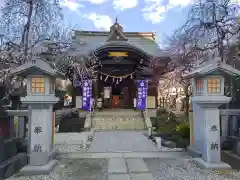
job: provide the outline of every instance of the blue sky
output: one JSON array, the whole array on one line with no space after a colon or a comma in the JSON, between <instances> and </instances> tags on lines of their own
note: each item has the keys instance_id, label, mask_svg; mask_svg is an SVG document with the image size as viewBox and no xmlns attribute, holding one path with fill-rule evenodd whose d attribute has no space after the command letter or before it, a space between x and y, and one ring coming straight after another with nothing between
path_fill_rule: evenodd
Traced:
<instances>
[{"instance_id":1,"label":"blue sky","mask_svg":"<svg viewBox=\"0 0 240 180\"><path fill-rule=\"evenodd\" d=\"M64 15L64 20L66 23L84 30L107 30L108 32L110 26L114 23L116 17L118 17L118 21L123 27L125 31L156 32L159 41L163 40L166 35L170 36L174 30L183 24L186 18L189 6L194 0L60 0Z\"/></svg>"}]
</instances>

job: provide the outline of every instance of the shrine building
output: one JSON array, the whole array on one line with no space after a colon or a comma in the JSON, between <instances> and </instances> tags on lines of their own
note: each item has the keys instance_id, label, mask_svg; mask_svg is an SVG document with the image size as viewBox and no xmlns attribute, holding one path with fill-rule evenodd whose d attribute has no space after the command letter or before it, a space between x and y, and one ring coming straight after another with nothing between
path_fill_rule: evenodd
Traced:
<instances>
[{"instance_id":1,"label":"shrine building","mask_svg":"<svg viewBox=\"0 0 240 180\"><path fill-rule=\"evenodd\" d=\"M96 98L103 97L103 108L132 108L136 107L137 87L137 80L146 79L148 80L148 85L147 108L156 108L158 104L158 83L152 83L152 79L153 73L149 67L151 58L157 58L158 60L157 68L158 73L163 73L170 58L168 56L164 56L164 52L159 47L156 41L156 35L152 32L124 32L122 27L116 19L115 23L111 26L109 31L75 31L73 38L75 42L84 43L81 47L81 53L86 53L87 54L94 53L101 62L101 66L98 70L98 76L93 82L93 97ZM75 90L76 98L75 100L76 108L81 108L81 91L78 87Z\"/></svg>"}]
</instances>

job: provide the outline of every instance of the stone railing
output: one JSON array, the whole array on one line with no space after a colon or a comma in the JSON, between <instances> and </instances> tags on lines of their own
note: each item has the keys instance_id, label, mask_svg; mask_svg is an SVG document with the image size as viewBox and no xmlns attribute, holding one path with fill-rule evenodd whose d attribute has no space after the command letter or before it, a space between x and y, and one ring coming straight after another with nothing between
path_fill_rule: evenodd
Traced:
<instances>
[{"instance_id":1,"label":"stone railing","mask_svg":"<svg viewBox=\"0 0 240 180\"><path fill-rule=\"evenodd\" d=\"M85 129L89 129L93 128L94 124L93 126L93 120L95 112L95 107L94 109L95 105L94 103L92 106L92 107L91 111L87 113L85 122L84 127Z\"/></svg>"},{"instance_id":2,"label":"stone railing","mask_svg":"<svg viewBox=\"0 0 240 180\"><path fill-rule=\"evenodd\" d=\"M6 110L7 114L3 116L1 116L0 123L1 121L0 134L0 179L4 179L9 177L16 173L17 172L28 163L27 156L28 141L24 138L26 137L27 121L28 111L26 110Z\"/></svg>"},{"instance_id":3,"label":"stone railing","mask_svg":"<svg viewBox=\"0 0 240 180\"><path fill-rule=\"evenodd\" d=\"M92 120L92 113L90 112L88 113L87 113L85 122L84 127L84 129L90 129L91 128Z\"/></svg>"},{"instance_id":4,"label":"stone railing","mask_svg":"<svg viewBox=\"0 0 240 180\"><path fill-rule=\"evenodd\" d=\"M146 109L145 111L140 112L142 113L143 120L144 118L145 125L148 130L148 136L151 136L152 134L153 129L151 121L147 111Z\"/></svg>"},{"instance_id":5,"label":"stone railing","mask_svg":"<svg viewBox=\"0 0 240 180\"><path fill-rule=\"evenodd\" d=\"M236 121L240 121L239 116L240 118L240 109L221 109L219 112L220 117L221 133L221 141L223 141L227 140L228 137L236 137L240 138L240 127L236 127L239 126L239 122Z\"/></svg>"},{"instance_id":6,"label":"stone railing","mask_svg":"<svg viewBox=\"0 0 240 180\"><path fill-rule=\"evenodd\" d=\"M11 137L14 137L23 138L27 137L28 127L27 122L28 114L28 110L7 110L7 113L10 118L10 127L9 132ZM16 121L18 122L15 122Z\"/></svg>"}]
</instances>

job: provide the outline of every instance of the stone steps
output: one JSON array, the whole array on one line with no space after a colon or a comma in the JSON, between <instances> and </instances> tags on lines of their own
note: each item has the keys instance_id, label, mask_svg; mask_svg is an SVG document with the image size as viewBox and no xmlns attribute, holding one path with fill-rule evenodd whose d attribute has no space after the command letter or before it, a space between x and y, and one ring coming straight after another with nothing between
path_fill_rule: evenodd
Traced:
<instances>
[{"instance_id":1,"label":"stone steps","mask_svg":"<svg viewBox=\"0 0 240 180\"><path fill-rule=\"evenodd\" d=\"M110 129L115 130L140 130L145 129L145 125L142 117L140 116L123 117L123 116L118 117L116 116L111 117L107 116L100 116L102 117L96 116L93 119L93 124L95 129L104 130Z\"/></svg>"}]
</instances>

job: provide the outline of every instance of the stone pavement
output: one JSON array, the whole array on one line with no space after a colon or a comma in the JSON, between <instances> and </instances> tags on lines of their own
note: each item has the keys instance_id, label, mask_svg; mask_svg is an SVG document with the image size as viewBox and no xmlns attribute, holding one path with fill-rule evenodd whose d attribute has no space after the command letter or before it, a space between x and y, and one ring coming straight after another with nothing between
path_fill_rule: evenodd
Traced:
<instances>
[{"instance_id":1,"label":"stone pavement","mask_svg":"<svg viewBox=\"0 0 240 180\"><path fill-rule=\"evenodd\" d=\"M148 152L157 151L156 147L155 146L152 142L152 141L147 138L143 133L144 132L128 131L112 131L110 132L96 132L92 143L88 151L89 152Z\"/></svg>"},{"instance_id":2,"label":"stone pavement","mask_svg":"<svg viewBox=\"0 0 240 180\"><path fill-rule=\"evenodd\" d=\"M60 159L58 166L54 170L50 175L41 176L21 177L14 176L16 177L9 178L6 180L131 180L197 180L236 180L240 178L240 173L231 170L225 171L218 171L202 170L195 167L187 157L178 158L112 158L108 159L104 158L92 159L72 159L66 158Z\"/></svg>"},{"instance_id":3,"label":"stone pavement","mask_svg":"<svg viewBox=\"0 0 240 180\"><path fill-rule=\"evenodd\" d=\"M63 153L80 152L84 152L87 150L83 145L84 138L85 138L87 134L86 132L82 132L80 133L56 133L54 139L54 150Z\"/></svg>"}]
</instances>

